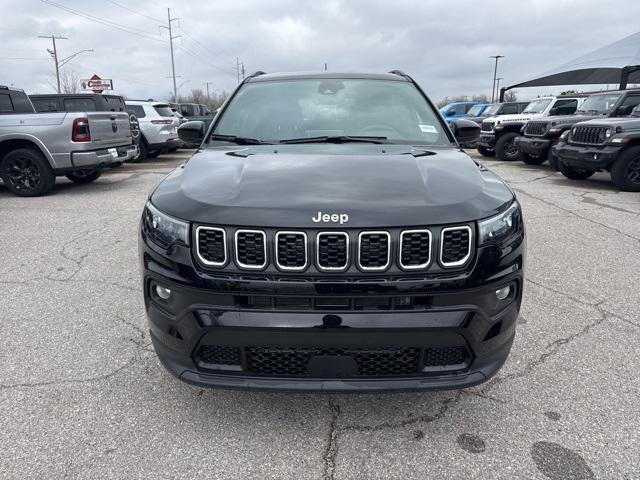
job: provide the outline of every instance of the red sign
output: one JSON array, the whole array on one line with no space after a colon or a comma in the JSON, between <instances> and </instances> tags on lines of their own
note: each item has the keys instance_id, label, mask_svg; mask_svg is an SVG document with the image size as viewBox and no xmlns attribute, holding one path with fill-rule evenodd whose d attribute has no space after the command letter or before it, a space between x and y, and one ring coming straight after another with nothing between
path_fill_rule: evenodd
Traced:
<instances>
[{"instance_id":1,"label":"red sign","mask_svg":"<svg viewBox=\"0 0 640 480\"><path fill-rule=\"evenodd\" d=\"M99 94L106 90L113 90L113 83L112 79L104 79L100 78L96 73L89 79L81 80L81 88L84 90L93 90L95 94Z\"/></svg>"}]
</instances>

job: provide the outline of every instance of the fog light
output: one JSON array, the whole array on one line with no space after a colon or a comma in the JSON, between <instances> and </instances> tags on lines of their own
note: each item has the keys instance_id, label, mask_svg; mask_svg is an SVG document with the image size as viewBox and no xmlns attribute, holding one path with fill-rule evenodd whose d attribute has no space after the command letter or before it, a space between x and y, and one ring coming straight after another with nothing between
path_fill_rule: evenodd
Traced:
<instances>
[{"instance_id":1,"label":"fog light","mask_svg":"<svg viewBox=\"0 0 640 480\"><path fill-rule=\"evenodd\" d=\"M160 298L164 300L168 300L171 294L171 290L168 288L158 285L156 285L155 288L156 293Z\"/></svg>"},{"instance_id":2,"label":"fog light","mask_svg":"<svg viewBox=\"0 0 640 480\"><path fill-rule=\"evenodd\" d=\"M511 289L510 285L496 290L495 293L498 300L502 300L506 299L509 296Z\"/></svg>"}]
</instances>

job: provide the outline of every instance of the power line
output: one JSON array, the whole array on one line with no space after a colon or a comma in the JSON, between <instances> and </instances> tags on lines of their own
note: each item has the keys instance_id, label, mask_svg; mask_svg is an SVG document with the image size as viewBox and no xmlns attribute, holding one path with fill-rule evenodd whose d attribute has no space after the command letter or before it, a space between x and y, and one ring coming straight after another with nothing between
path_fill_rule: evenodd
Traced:
<instances>
[{"instance_id":1,"label":"power line","mask_svg":"<svg viewBox=\"0 0 640 480\"><path fill-rule=\"evenodd\" d=\"M193 58L207 65L220 71L232 75L236 75L233 71L225 69L217 65L211 63L206 60L200 55L194 52L183 45L176 45L179 49L183 50Z\"/></svg>"},{"instance_id":2,"label":"power line","mask_svg":"<svg viewBox=\"0 0 640 480\"><path fill-rule=\"evenodd\" d=\"M179 29L180 27L181 32L204 50L211 54L216 56L220 58L224 58L225 55L229 58L233 57L224 51L224 56L212 50L207 46L201 42L196 39L186 31L180 26Z\"/></svg>"},{"instance_id":3,"label":"power line","mask_svg":"<svg viewBox=\"0 0 640 480\"><path fill-rule=\"evenodd\" d=\"M157 23L161 23L164 21L142 13L132 9L124 5L122 5L112 0L106 0L110 3L123 9L140 16L148 19L152 20Z\"/></svg>"}]
</instances>

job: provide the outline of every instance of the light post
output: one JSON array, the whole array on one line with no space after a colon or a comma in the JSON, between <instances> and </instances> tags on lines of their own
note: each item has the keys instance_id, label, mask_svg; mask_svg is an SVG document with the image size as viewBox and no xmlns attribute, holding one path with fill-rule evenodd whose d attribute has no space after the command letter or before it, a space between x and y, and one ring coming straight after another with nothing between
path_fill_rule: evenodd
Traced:
<instances>
[{"instance_id":1,"label":"light post","mask_svg":"<svg viewBox=\"0 0 640 480\"><path fill-rule=\"evenodd\" d=\"M495 60L494 74L493 79L492 94L492 98L491 103L494 103L495 95L496 80L497 76L497 71L498 59L500 58L504 58L504 56L502 55L496 55L488 57L490 58L494 58Z\"/></svg>"}]
</instances>

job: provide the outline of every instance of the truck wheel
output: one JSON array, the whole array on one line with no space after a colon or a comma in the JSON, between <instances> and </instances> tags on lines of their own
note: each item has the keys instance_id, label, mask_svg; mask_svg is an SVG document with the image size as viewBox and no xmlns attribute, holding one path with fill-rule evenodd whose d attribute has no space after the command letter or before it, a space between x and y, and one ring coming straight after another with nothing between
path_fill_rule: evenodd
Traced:
<instances>
[{"instance_id":1,"label":"truck wheel","mask_svg":"<svg viewBox=\"0 0 640 480\"><path fill-rule=\"evenodd\" d=\"M67 178L75 183L85 184L90 183L94 181L102 175L102 171L98 169L93 170L78 170L64 174Z\"/></svg>"},{"instance_id":2,"label":"truck wheel","mask_svg":"<svg viewBox=\"0 0 640 480\"><path fill-rule=\"evenodd\" d=\"M44 195L52 189L55 183L55 175L49 163L39 151L27 148L10 151L4 158L0 164L0 177L8 189L17 195L25 197L32 197Z\"/></svg>"},{"instance_id":3,"label":"truck wheel","mask_svg":"<svg viewBox=\"0 0 640 480\"><path fill-rule=\"evenodd\" d=\"M508 161L516 161L519 157L519 152L517 147L515 144L515 140L520 134L513 132L508 132L504 134L497 140L495 149L497 155L501 160Z\"/></svg>"},{"instance_id":4,"label":"truck wheel","mask_svg":"<svg viewBox=\"0 0 640 480\"><path fill-rule=\"evenodd\" d=\"M640 191L640 146L629 148L620 155L611 168L611 177L613 182L616 187L623 191L629 191L636 192Z\"/></svg>"},{"instance_id":5,"label":"truck wheel","mask_svg":"<svg viewBox=\"0 0 640 480\"><path fill-rule=\"evenodd\" d=\"M530 165L539 165L543 163L546 159L545 157L541 156L533 156L527 153L521 152L519 152L520 158L525 164Z\"/></svg>"},{"instance_id":6,"label":"truck wheel","mask_svg":"<svg viewBox=\"0 0 640 480\"><path fill-rule=\"evenodd\" d=\"M593 175L595 171L579 168L574 168L567 165L564 162L560 161L558 163L560 172L566 177L573 180L583 180L587 179Z\"/></svg>"},{"instance_id":7,"label":"truck wheel","mask_svg":"<svg viewBox=\"0 0 640 480\"><path fill-rule=\"evenodd\" d=\"M548 162L551 167L556 171L559 171L559 162L557 157L553 155L551 150L550 149L548 156Z\"/></svg>"},{"instance_id":8,"label":"truck wheel","mask_svg":"<svg viewBox=\"0 0 640 480\"><path fill-rule=\"evenodd\" d=\"M495 156L495 150L486 148L486 147L481 146L477 146L477 151L483 156L487 157L491 157Z\"/></svg>"}]
</instances>

